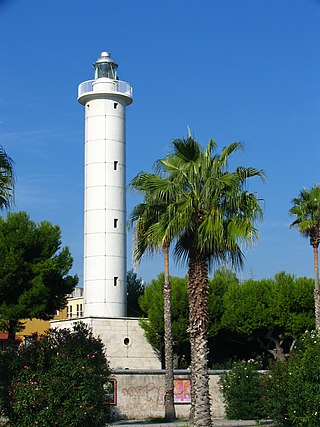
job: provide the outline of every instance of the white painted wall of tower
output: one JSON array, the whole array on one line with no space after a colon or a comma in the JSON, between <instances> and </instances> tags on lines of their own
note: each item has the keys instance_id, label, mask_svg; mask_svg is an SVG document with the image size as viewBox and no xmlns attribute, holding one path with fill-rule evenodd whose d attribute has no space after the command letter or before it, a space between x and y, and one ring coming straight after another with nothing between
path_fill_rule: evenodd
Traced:
<instances>
[{"instance_id":1,"label":"white painted wall of tower","mask_svg":"<svg viewBox=\"0 0 320 427\"><path fill-rule=\"evenodd\" d=\"M121 317L126 316L126 147L126 106L132 102L130 86L126 83L103 77L90 82L84 82L79 87L79 101L85 106L85 185L84 218L84 286L85 316ZM129 93L121 92L122 88L130 89ZM81 87L86 89L84 93L80 92Z\"/></svg>"}]
</instances>

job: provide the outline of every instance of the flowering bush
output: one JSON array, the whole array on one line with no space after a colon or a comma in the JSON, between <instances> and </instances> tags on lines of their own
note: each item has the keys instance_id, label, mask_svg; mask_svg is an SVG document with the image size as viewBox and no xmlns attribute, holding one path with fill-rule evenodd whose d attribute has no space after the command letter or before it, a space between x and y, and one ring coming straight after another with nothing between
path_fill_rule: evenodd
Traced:
<instances>
[{"instance_id":1,"label":"flowering bush","mask_svg":"<svg viewBox=\"0 0 320 427\"><path fill-rule=\"evenodd\" d=\"M110 410L103 387L108 378L110 373L107 361L103 351L103 344L100 339L94 337L89 329L83 323L78 323L72 329L52 330L38 340L16 352L7 352L2 354L0 363L1 373L0 400L3 415L9 418L10 425L22 427L36 426L41 427L55 426L64 427L103 427L110 419Z\"/></svg>"},{"instance_id":2,"label":"flowering bush","mask_svg":"<svg viewBox=\"0 0 320 427\"><path fill-rule=\"evenodd\" d=\"M304 335L300 341L286 364L277 363L272 370L268 386L269 397L268 402L270 414L281 426L314 427L319 427L320 423L320 337L318 332L314 331Z\"/></svg>"},{"instance_id":3,"label":"flowering bush","mask_svg":"<svg viewBox=\"0 0 320 427\"><path fill-rule=\"evenodd\" d=\"M254 364L245 362L241 362L235 365L233 369L223 376L220 383L226 404L226 414L228 418L241 419L253 419L270 418L274 420L277 426L286 427L320 427L320 337L319 332L313 331L305 334L298 343L287 362L277 362L267 374L259 375Z\"/></svg>"},{"instance_id":4,"label":"flowering bush","mask_svg":"<svg viewBox=\"0 0 320 427\"><path fill-rule=\"evenodd\" d=\"M261 374L258 373L258 365L253 361L246 362L242 361L236 363L232 369L223 375L220 381L220 385L223 396L225 400L226 408L226 414L228 419L254 419L256 420L265 418L263 402L263 389L261 386Z\"/></svg>"},{"instance_id":5,"label":"flowering bush","mask_svg":"<svg viewBox=\"0 0 320 427\"><path fill-rule=\"evenodd\" d=\"M281 361L277 361L274 365L269 373L263 376L261 383L263 389L262 393L264 397L263 403L267 417L274 420L279 425L286 427L292 427L292 424L288 417L288 363Z\"/></svg>"}]
</instances>

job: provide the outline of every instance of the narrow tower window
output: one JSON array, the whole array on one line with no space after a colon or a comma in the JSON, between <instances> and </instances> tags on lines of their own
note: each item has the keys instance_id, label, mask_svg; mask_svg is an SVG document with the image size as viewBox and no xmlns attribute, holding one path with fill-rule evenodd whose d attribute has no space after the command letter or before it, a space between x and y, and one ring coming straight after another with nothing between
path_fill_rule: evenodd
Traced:
<instances>
[{"instance_id":1,"label":"narrow tower window","mask_svg":"<svg viewBox=\"0 0 320 427\"><path fill-rule=\"evenodd\" d=\"M114 286L117 286L118 284L118 277L114 277Z\"/></svg>"},{"instance_id":2,"label":"narrow tower window","mask_svg":"<svg viewBox=\"0 0 320 427\"><path fill-rule=\"evenodd\" d=\"M118 161L114 161L114 170L117 170L118 168Z\"/></svg>"},{"instance_id":3,"label":"narrow tower window","mask_svg":"<svg viewBox=\"0 0 320 427\"><path fill-rule=\"evenodd\" d=\"M114 218L114 228L117 228L118 226L118 219L116 218Z\"/></svg>"},{"instance_id":4,"label":"narrow tower window","mask_svg":"<svg viewBox=\"0 0 320 427\"><path fill-rule=\"evenodd\" d=\"M117 109L118 107L118 103L114 103L114 109Z\"/></svg>"}]
</instances>

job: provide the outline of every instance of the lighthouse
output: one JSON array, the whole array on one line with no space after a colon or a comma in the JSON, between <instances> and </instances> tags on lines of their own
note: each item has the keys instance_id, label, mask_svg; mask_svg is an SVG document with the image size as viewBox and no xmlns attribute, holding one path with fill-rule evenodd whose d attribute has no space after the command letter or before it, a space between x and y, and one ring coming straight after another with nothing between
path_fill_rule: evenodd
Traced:
<instances>
[{"instance_id":1,"label":"lighthouse","mask_svg":"<svg viewBox=\"0 0 320 427\"><path fill-rule=\"evenodd\" d=\"M126 285L126 144L126 107L132 103L132 88L127 82L119 81L117 73L118 65L108 52L103 52L94 64L94 79L81 83L78 88L78 100L85 108L84 202L84 313L81 312L82 299L70 298L66 318L50 321L53 328L70 328L81 319L92 331L95 336L99 336L108 350L108 360L112 369L160 369L161 365L156 353L146 339L137 317L126 317L126 302L127 298Z\"/></svg>"},{"instance_id":2,"label":"lighthouse","mask_svg":"<svg viewBox=\"0 0 320 427\"><path fill-rule=\"evenodd\" d=\"M127 82L119 81L117 73L118 66L108 52L102 52L94 64L94 79L81 83L78 88L78 101L85 107L85 129L84 204L84 315L90 317L126 317L126 300L127 296L126 287L126 107L132 103L132 88Z\"/></svg>"}]
</instances>

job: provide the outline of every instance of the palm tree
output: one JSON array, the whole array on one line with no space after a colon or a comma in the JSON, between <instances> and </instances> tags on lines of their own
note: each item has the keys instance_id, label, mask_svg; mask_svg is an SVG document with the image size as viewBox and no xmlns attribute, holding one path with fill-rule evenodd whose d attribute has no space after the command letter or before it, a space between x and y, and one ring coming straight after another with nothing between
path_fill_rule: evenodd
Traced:
<instances>
[{"instance_id":1,"label":"palm tree","mask_svg":"<svg viewBox=\"0 0 320 427\"><path fill-rule=\"evenodd\" d=\"M293 207L289 210L290 215L297 217L290 226L290 228L296 226L298 230L304 237L308 238L313 249L314 267L314 291L315 313L315 322L317 330L320 330L320 301L319 278L318 253L318 249L320 241L320 185L316 185L309 189L304 188L300 193L298 197L292 200Z\"/></svg>"},{"instance_id":2,"label":"palm tree","mask_svg":"<svg viewBox=\"0 0 320 427\"><path fill-rule=\"evenodd\" d=\"M149 182L157 179L157 175L142 173L134 178L130 184L131 188L140 191L144 196L145 200L134 208L131 214L130 223L135 225L135 238L134 257L137 262L147 252L153 252L162 249L164 254L164 282L163 287L164 309L164 342L165 364L165 393L164 398L165 414L165 418L173 421L176 417L174 402L174 390L173 357L172 325L171 312L171 288L169 278L169 257L170 239L165 235L158 237L157 228L158 223L166 207L163 203L159 203L153 196L149 188Z\"/></svg>"},{"instance_id":3,"label":"palm tree","mask_svg":"<svg viewBox=\"0 0 320 427\"><path fill-rule=\"evenodd\" d=\"M177 230L178 238L175 250L177 257L188 260L189 329L191 348L194 397L194 426L200 427L211 426L210 401L207 368L207 314L208 270L213 261L224 262L229 259L235 266L242 266L243 257L239 243L251 244L258 234L252 223L262 213L259 204L255 196L244 189L247 178L255 176L262 176L262 172L252 168L238 167L235 172L229 173L227 169L228 157L241 146L238 142L223 148L221 155L213 154L216 145L212 139L204 152L194 138L190 137L186 140L173 140L173 152L162 163L165 169L180 186L178 197L173 210L177 220Z\"/></svg>"},{"instance_id":4,"label":"palm tree","mask_svg":"<svg viewBox=\"0 0 320 427\"><path fill-rule=\"evenodd\" d=\"M14 191L14 181L13 166L13 162L11 158L7 154L2 146L0 146L0 208L9 208L13 199Z\"/></svg>"},{"instance_id":5,"label":"palm tree","mask_svg":"<svg viewBox=\"0 0 320 427\"><path fill-rule=\"evenodd\" d=\"M252 168L239 167L233 172L227 172L228 160L231 154L241 146L238 142L224 148L220 155L213 152L216 147L215 141L210 140L207 148L203 151L198 143L190 136L186 140L180 139L172 141L173 151L166 158L158 162L158 170L162 173L153 180L149 180L148 187L157 201L166 206L157 223L155 234L159 237L170 236L170 242L175 242L175 255L178 260L187 262L188 268L189 331L191 347L192 369L192 397L194 404L193 426L198 427L210 427L212 423L210 409L209 382L207 368L207 314L208 270L214 261L221 262L231 261L235 266L242 267L243 255L240 244L251 245L257 236L257 231L254 226L254 221L263 215L257 197L245 189L246 179L256 176L263 177L262 171Z\"/></svg>"}]
</instances>

